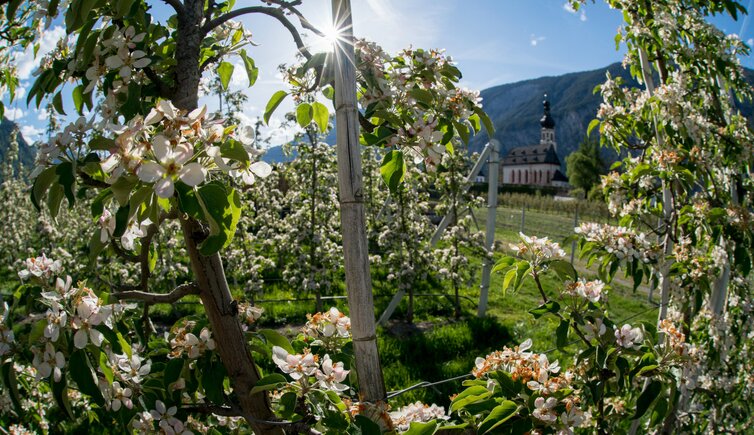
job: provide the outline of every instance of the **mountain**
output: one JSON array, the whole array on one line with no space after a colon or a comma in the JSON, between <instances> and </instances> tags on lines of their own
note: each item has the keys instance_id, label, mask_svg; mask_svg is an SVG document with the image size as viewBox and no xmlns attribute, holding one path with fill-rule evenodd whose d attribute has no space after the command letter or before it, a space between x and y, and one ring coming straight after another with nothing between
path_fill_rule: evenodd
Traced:
<instances>
[{"instance_id":1,"label":"mountain","mask_svg":"<svg viewBox=\"0 0 754 435\"><path fill-rule=\"evenodd\" d=\"M555 130L558 147L557 151L560 161L565 165L565 157L577 149L584 137L589 124L595 117L602 99L601 95L593 92L595 87L605 81L607 71L614 77L622 77L627 84L636 85L629 73L617 62L604 68L555 76L542 77L493 87L481 91L483 108L490 117L496 129L495 138L501 141L501 155L505 156L514 147L539 143L540 133L539 120L543 113L542 101L545 93L551 104L551 112L556 124ZM469 147L471 151L481 151L488 139L486 134L480 134L473 138ZM271 147L264 159L271 162L287 161L278 147ZM754 113L754 104L747 102L739 105L741 112L751 120ZM750 83L754 83L754 70L744 70ZM604 150L604 156L608 161L615 158L615 154L608 150ZM334 143L334 134L327 137L327 143Z\"/></svg>"},{"instance_id":2,"label":"mountain","mask_svg":"<svg viewBox=\"0 0 754 435\"><path fill-rule=\"evenodd\" d=\"M10 145L10 140L13 130L18 127L15 123L3 117L0 126L0 161L5 162ZM17 140L19 148L19 155L18 157L22 165L27 168L31 168L34 164L36 152L24 139L20 132L17 137ZM0 182L2 182L2 175L0 175Z\"/></svg>"}]
</instances>

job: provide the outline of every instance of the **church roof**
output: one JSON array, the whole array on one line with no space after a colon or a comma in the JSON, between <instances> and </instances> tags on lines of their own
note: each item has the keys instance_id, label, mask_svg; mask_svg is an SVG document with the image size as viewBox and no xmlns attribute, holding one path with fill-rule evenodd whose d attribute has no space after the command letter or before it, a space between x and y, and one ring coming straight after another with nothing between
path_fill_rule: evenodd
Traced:
<instances>
[{"instance_id":1,"label":"church roof","mask_svg":"<svg viewBox=\"0 0 754 435\"><path fill-rule=\"evenodd\" d=\"M502 159L502 164L510 166L513 165L538 164L551 164L559 166L562 165L552 144L538 144L536 145L518 147L511 149L507 156Z\"/></svg>"},{"instance_id":2,"label":"church roof","mask_svg":"<svg viewBox=\"0 0 754 435\"><path fill-rule=\"evenodd\" d=\"M565 182L567 183L569 181L567 177L559 170L557 170L553 176L552 181L560 181Z\"/></svg>"}]
</instances>

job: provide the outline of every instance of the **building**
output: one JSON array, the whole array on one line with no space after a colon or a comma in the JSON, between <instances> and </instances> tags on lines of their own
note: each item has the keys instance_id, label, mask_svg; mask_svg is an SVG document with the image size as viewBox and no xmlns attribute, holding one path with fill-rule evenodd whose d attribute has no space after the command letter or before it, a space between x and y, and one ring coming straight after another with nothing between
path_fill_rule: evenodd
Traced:
<instances>
[{"instance_id":1,"label":"building","mask_svg":"<svg viewBox=\"0 0 754 435\"><path fill-rule=\"evenodd\" d=\"M550 112L550 105L546 94L543 103L544 114L540 120L541 130L540 142L537 144L513 148L501 161L500 172L500 184L542 186L567 187L568 181L564 174L560 171L561 163L557 155L557 143L555 139L555 123Z\"/></svg>"}]
</instances>

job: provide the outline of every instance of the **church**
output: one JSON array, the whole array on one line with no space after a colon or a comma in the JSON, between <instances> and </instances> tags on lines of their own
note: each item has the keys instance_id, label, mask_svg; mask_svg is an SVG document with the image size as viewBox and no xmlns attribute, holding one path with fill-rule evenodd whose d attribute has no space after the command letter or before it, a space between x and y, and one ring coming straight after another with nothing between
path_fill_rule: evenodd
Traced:
<instances>
[{"instance_id":1,"label":"church","mask_svg":"<svg viewBox=\"0 0 754 435\"><path fill-rule=\"evenodd\" d=\"M522 146L511 149L507 156L501 160L500 173L500 184L563 187L568 187L568 178L560 171L561 163L557 155L557 144L555 138L555 123L550 112L550 105L546 94L543 102L544 114L540 120L541 130L540 142L534 145Z\"/></svg>"}]
</instances>

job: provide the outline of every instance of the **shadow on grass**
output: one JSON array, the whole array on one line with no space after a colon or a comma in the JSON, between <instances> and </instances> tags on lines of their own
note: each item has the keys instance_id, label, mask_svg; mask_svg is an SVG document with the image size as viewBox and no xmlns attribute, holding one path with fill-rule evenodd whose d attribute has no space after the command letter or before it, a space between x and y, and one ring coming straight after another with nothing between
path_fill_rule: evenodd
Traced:
<instances>
[{"instance_id":1,"label":"shadow on grass","mask_svg":"<svg viewBox=\"0 0 754 435\"><path fill-rule=\"evenodd\" d=\"M476 357L484 356L493 350L500 349L511 341L511 334L497 319L472 317L458 321L432 324L427 322L410 325L403 323L393 323L378 334L381 360L387 389L391 391L405 388L423 381L434 382L470 373ZM427 388L418 389L407 392L390 401L396 407L419 400L425 403L434 403L445 406L449 404L449 395L458 392L462 379Z\"/></svg>"}]
</instances>

